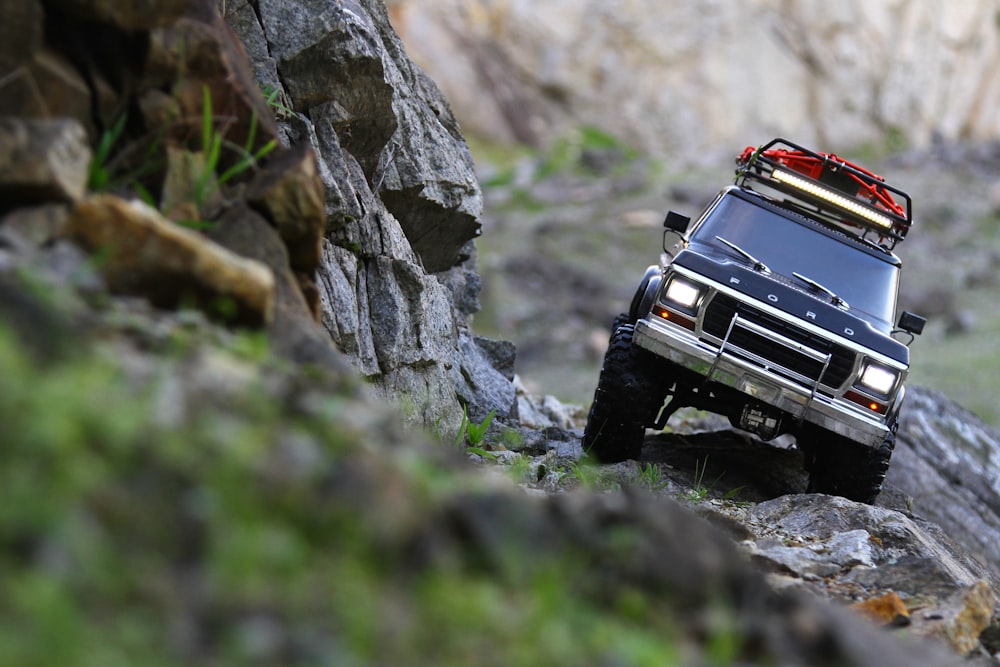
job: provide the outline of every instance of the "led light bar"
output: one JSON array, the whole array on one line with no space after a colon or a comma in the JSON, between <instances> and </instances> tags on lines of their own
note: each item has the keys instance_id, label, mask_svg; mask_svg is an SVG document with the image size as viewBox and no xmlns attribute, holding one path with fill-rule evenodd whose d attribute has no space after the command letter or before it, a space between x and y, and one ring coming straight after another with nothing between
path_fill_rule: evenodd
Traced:
<instances>
[{"instance_id":1,"label":"led light bar","mask_svg":"<svg viewBox=\"0 0 1000 667\"><path fill-rule=\"evenodd\" d=\"M784 169L774 168L771 176L774 180L787 184L815 197L833 204L886 230L893 230L893 220L887 216L879 213L848 197L818 185L810 180L798 176Z\"/></svg>"}]
</instances>

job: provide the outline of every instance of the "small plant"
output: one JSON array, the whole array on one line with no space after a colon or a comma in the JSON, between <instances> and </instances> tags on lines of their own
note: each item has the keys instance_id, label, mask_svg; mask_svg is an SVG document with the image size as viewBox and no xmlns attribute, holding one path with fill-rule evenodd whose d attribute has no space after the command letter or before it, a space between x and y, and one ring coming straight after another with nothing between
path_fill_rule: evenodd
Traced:
<instances>
[{"instance_id":1,"label":"small plant","mask_svg":"<svg viewBox=\"0 0 1000 667\"><path fill-rule=\"evenodd\" d=\"M493 452L491 452L481 447L475 446L470 446L465 449L467 454L473 454L495 462L497 461L497 455Z\"/></svg>"},{"instance_id":2,"label":"small plant","mask_svg":"<svg viewBox=\"0 0 1000 667\"><path fill-rule=\"evenodd\" d=\"M258 123L256 111L252 111L248 135L245 145L240 147L224 142L227 146L241 152L243 157L219 175L218 170L224 139L222 134L216 129L210 92L207 86L203 86L202 136L202 150L204 162L202 170L196 177L193 186L193 196L195 204L200 211L208 197L220 187L255 165L276 147L277 143L273 138L253 153Z\"/></svg>"},{"instance_id":3,"label":"small plant","mask_svg":"<svg viewBox=\"0 0 1000 667\"><path fill-rule=\"evenodd\" d=\"M495 416L495 410L491 410L482 422L478 423L471 421L468 416L467 407L464 407L462 420L457 438L457 444L467 444L472 448L478 448L484 442L486 434Z\"/></svg>"},{"instance_id":4,"label":"small plant","mask_svg":"<svg viewBox=\"0 0 1000 667\"><path fill-rule=\"evenodd\" d=\"M141 179L163 167L165 150L162 140L165 128L147 138L121 146L128 116L123 113L101 135L88 168L88 188L92 191L102 191L117 188L131 189L145 202L154 208L159 208L155 200ZM201 158L191 185L190 199L200 213L209 197L221 187L254 166L278 146L274 138L255 150L259 122L256 112L252 110L247 139L242 147L227 141L217 127L209 89L204 85L201 125ZM224 148L235 151L240 157L229 167L219 173ZM211 227L210 223L200 220L180 220L177 224L197 229Z\"/></svg>"},{"instance_id":5,"label":"small plant","mask_svg":"<svg viewBox=\"0 0 1000 667\"><path fill-rule=\"evenodd\" d=\"M532 472L532 462L529 457L522 455L518 455L510 461L507 470L512 479L516 482L522 482L529 477L529 472ZM544 468L543 464L541 467Z\"/></svg>"},{"instance_id":6,"label":"small plant","mask_svg":"<svg viewBox=\"0 0 1000 667\"><path fill-rule=\"evenodd\" d=\"M127 120L127 114L122 113L116 121L103 132L89 165L88 178L88 189L96 191L106 189L111 184L111 176L110 157L112 150L120 140Z\"/></svg>"},{"instance_id":7,"label":"small plant","mask_svg":"<svg viewBox=\"0 0 1000 667\"><path fill-rule=\"evenodd\" d=\"M667 486L668 482L663 477L663 472L661 468L655 464L648 463L639 467L638 472L638 481L639 485L651 491L660 490Z\"/></svg>"},{"instance_id":8,"label":"small plant","mask_svg":"<svg viewBox=\"0 0 1000 667\"><path fill-rule=\"evenodd\" d=\"M571 469L571 473L580 483L582 487L589 490L596 488L600 476L594 467L580 461L573 461Z\"/></svg>"},{"instance_id":9,"label":"small plant","mask_svg":"<svg viewBox=\"0 0 1000 667\"><path fill-rule=\"evenodd\" d=\"M703 461L695 460L695 471L694 486L687 494L686 499L692 502L700 502L706 499L710 491L721 478L722 474L707 487L704 484L704 476L707 468L708 456Z\"/></svg>"},{"instance_id":10,"label":"small plant","mask_svg":"<svg viewBox=\"0 0 1000 667\"><path fill-rule=\"evenodd\" d=\"M294 111L280 102L279 98L281 94L281 89L265 83L261 88L261 92L268 106L275 110L288 115L294 115Z\"/></svg>"},{"instance_id":11,"label":"small plant","mask_svg":"<svg viewBox=\"0 0 1000 667\"><path fill-rule=\"evenodd\" d=\"M502 429L500 436L500 444L509 449L519 449L523 447L525 442L525 438L522 432L516 428L506 427Z\"/></svg>"},{"instance_id":12,"label":"small plant","mask_svg":"<svg viewBox=\"0 0 1000 667\"><path fill-rule=\"evenodd\" d=\"M342 248L357 257L361 257L361 253L362 249L360 243L354 240L345 239L341 240L335 240L334 245Z\"/></svg>"},{"instance_id":13,"label":"small plant","mask_svg":"<svg viewBox=\"0 0 1000 667\"><path fill-rule=\"evenodd\" d=\"M685 497L688 501L695 502L700 502L706 499L708 495L716 486L725 474L725 472L720 473L707 487L704 483L704 476L707 468L708 458L707 455L699 468L699 460L695 461L695 472L694 487ZM742 485L729 490L720 497L724 500L731 500L742 491L745 487Z\"/></svg>"}]
</instances>

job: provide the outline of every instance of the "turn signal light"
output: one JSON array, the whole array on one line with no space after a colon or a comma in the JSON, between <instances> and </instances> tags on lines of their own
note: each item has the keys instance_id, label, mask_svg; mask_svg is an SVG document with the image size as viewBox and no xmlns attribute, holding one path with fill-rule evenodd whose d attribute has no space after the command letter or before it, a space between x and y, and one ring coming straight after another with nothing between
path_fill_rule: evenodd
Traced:
<instances>
[{"instance_id":1,"label":"turn signal light","mask_svg":"<svg viewBox=\"0 0 1000 667\"><path fill-rule=\"evenodd\" d=\"M654 310L654 314L661 318L672 322L694 332L696 327L695 320L683 315L671 311L658 305Z\"/></svg>"},{"instance_id":2,"label":"turn signal light","mask_svg":"<svg viewBox=\"0 0 1000 667\"><path fill-rule=\"evenodd\" d=\"M849 390L844 394L844 398L876 413L882 415L887 413L888 405L876 401L871 398L853 390Z\"/></svg>"}]
</instances>

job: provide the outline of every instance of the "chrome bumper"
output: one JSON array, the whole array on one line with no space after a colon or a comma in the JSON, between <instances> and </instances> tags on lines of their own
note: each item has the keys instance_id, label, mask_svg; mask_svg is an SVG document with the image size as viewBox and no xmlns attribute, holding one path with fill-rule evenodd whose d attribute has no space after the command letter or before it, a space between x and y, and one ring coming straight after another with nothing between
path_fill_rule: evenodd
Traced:
<instances>
[{"instance_id":1,"label":"chrome bumper","mask_svg":"<svg viewBox=\"0 0 1000 667\"><path fill-rule=\"evenodd\" d=\"M796 419L811 423L857 442L873 447L881 444L890 431L882 419L847 401L837 399L798 384L763 367L728 353L722 348L700 340L692 333L675 325L651 316L637 322L635 326L634 343L658 355L705 377L707 382L717 383L737 390L756 400L784 411Z\"/></svg>"}]
</instances>

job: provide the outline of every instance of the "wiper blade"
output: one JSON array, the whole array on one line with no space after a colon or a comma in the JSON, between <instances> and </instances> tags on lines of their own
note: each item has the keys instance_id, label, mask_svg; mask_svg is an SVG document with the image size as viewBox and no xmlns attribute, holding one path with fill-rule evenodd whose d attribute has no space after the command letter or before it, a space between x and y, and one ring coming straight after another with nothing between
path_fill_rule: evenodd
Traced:
<instances>
[{"instance_id":1,"label":"wiper blade","mask_svg":"<svg viewBox=\"0 0 1000 667\"><path fill-rule=\"evenodd\" d=\"M715 239L732 249L746 259L752 264L754 269L763 273L770 273L771 271L766 265L744 249L732 242L716 234Z\"/></svg>"},{"instance_id":2,"label":"wiper blade","mask_svg":"<svg viewBox=\"0 0 1000 667\"><path fill-rule=\"evenodd\" d=\"M849 308L849 304L831 290L818 282L796 272L793 272L793 276L805 283L812 289L815 291L820 291L826 293L831 299L834 304L845 308Z\"/></svg>"}]
</instances>

